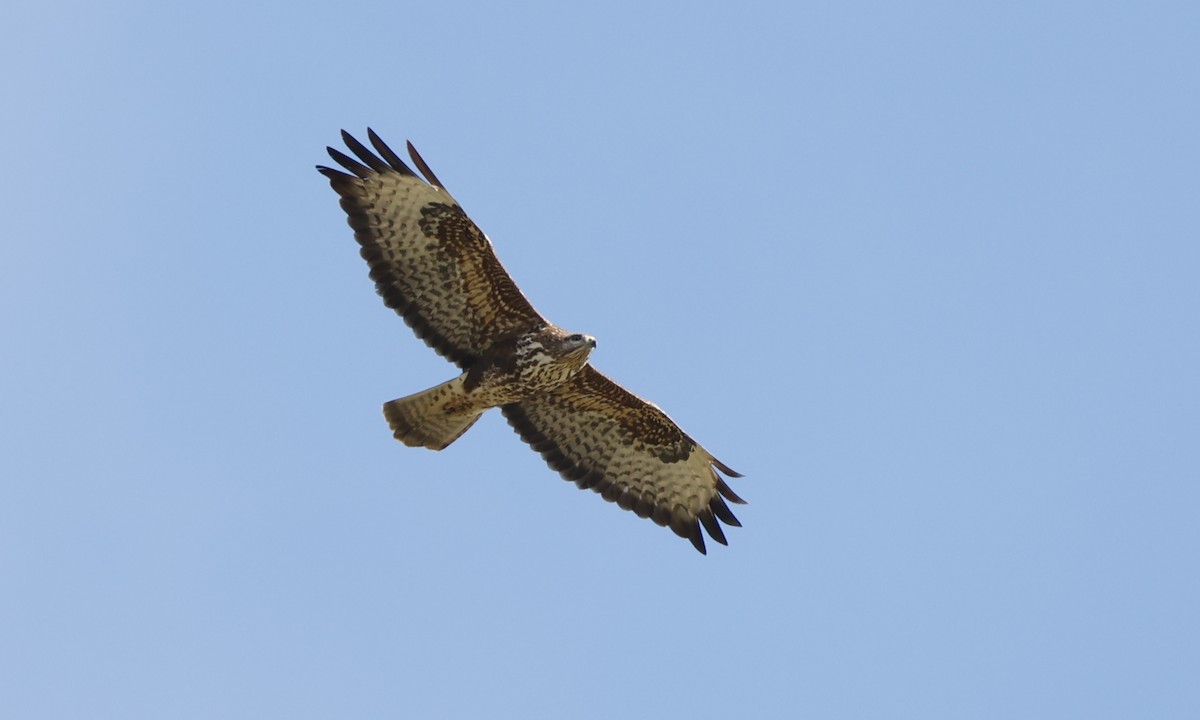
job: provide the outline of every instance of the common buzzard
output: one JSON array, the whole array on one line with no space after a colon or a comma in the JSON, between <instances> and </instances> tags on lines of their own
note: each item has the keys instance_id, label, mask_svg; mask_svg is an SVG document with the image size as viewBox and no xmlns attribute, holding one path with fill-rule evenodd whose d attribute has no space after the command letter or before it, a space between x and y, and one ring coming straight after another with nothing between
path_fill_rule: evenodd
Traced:
<instances>
[{"instance_id":1,"label":"common buzzard","mask_svg":"<svg viewBox=\"0 0 1200 720\"><path fill-rule=\"evenodd\" d=\"M383 412L396 438L407 445L442 450L463 434L486 410L498 406L518 435L566 479L687 538L700 553L707 552L700 526L718 543L727 544L720 522L741 526L725 502L743 503L720 476L741 477L699 445L655 405L632 394L587 364L596 339L567 332L543 318L523 295L497 259L485 234L473 223L409 142L407 151L425 179L420 178L371 129L367 133L374 152L343 130L342 138L357 160L331 147L328 155L348 172L318 165L338 194L379 294L432 349L457 365L463 374L428 390L383 404Z\"/></svg>"}]
</instances>

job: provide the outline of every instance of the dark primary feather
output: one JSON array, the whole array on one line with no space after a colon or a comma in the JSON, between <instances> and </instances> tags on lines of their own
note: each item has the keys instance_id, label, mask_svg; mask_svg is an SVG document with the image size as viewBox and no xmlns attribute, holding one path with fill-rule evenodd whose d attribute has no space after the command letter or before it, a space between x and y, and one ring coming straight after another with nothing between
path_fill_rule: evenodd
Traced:
<instances>
[{"instance_id":1,"label":"dark primary feather","mask_svg":"<svg viewBox=\"0 0 1200 720\"><path fill-rule=\"evenodd\" d=\"M382 158L396 171L406 175L415 176L415 174L407 165L372 129L368 128L368 137L372 145L379 153ZM349 137L349 134L343 130L343 137Z\"/></svg>"},{"instance_id":2,"label":"dark primary feather","mask_svg":"<svg viewBox=\"0 0 1200 720\"><path fill-rule=\"evenodd\" d=\"M440 188L444 188L444 186L425 162L411 142L406 141L406 145L412 159L426 179L433 185Z\"/></svg>"},{"instance_id":3,"label":"dark primary feather","mask_svg":"<svg viewBox=\"0 0 1200 720\"><path fill-rule=\"evenodd\" d=\"M400 168L391 165L375 155L344 129L341 134L344 141L354 154L368 164L375 173L385 173L398 169L404 174L411 174L411 171L405 173L408 169L401 161ZM360 173L359 177L367 177ZM373 133L369 136L374 138ZM336 151L331 150L331 154Z\"/></svg>"}]
</instances>

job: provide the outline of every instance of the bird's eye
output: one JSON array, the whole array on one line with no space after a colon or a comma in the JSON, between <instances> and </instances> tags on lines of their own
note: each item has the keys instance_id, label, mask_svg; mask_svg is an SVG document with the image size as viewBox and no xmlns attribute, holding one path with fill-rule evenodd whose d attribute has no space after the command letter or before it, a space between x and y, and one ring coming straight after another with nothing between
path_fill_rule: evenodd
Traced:
<instances>
[{"instance_id":1,"label":"bird's eye","mask_svg":"<svg viewBox=\"0 0 1200 720\"><path fill-rule=\"evenodd\" d=\"M567 340L574 342L579 342L583 339L581 334L572 334Z\"/></svg>"}]
</instances>

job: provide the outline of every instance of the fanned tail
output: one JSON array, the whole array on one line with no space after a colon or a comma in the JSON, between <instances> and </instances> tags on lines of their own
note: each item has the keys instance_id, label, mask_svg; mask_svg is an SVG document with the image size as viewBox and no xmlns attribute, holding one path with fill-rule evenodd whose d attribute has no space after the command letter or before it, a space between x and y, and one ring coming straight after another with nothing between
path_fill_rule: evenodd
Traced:
<instances>
[{"instance_id":1,"label":"fanned tail","mask_svg":"<svg viewBox=\"0 0 1200 720\"><path fill-rule=\"evenodd\" d=\"M396 439L411 447L423 447L434 450L442 450L457 439L478 420L483 412L471 410L464 412L455 409L464 397L463 376L418 393L383 404L383 411Z\"/></svg>"}]
</instances>

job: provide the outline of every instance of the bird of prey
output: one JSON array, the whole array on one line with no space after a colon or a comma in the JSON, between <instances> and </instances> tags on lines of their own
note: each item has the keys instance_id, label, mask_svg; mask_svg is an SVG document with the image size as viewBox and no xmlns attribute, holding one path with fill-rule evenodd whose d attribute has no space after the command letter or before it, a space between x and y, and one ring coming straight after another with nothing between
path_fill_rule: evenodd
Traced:
<instances>
[{"instance_id":1,"label":"bird of prey","mask_svg":"<svg viewBox=\"0 0 1200 720\"><path fill-rule=\"evenodd\" d=\"M662 410L621 387L588 364L597 340L553 325L534 309L496 258L491 244L409 142L408 151L423 180L369 128L373 151L343 130L342 140L357 159L331 147L326 150L342 170L317 165L339 196L379 295L431 348L462 369L458 377L419 393L385 403L382 409L395 438L407 445L442 450L462 435L487 410L497 406L520 437L564 478L689 540L700 553L707 553L700 526L718 543L727 544L721 524L741 526L725 501L744 503L718 473L741 477L689 437Z\"/></svg>"}]
</instances>

